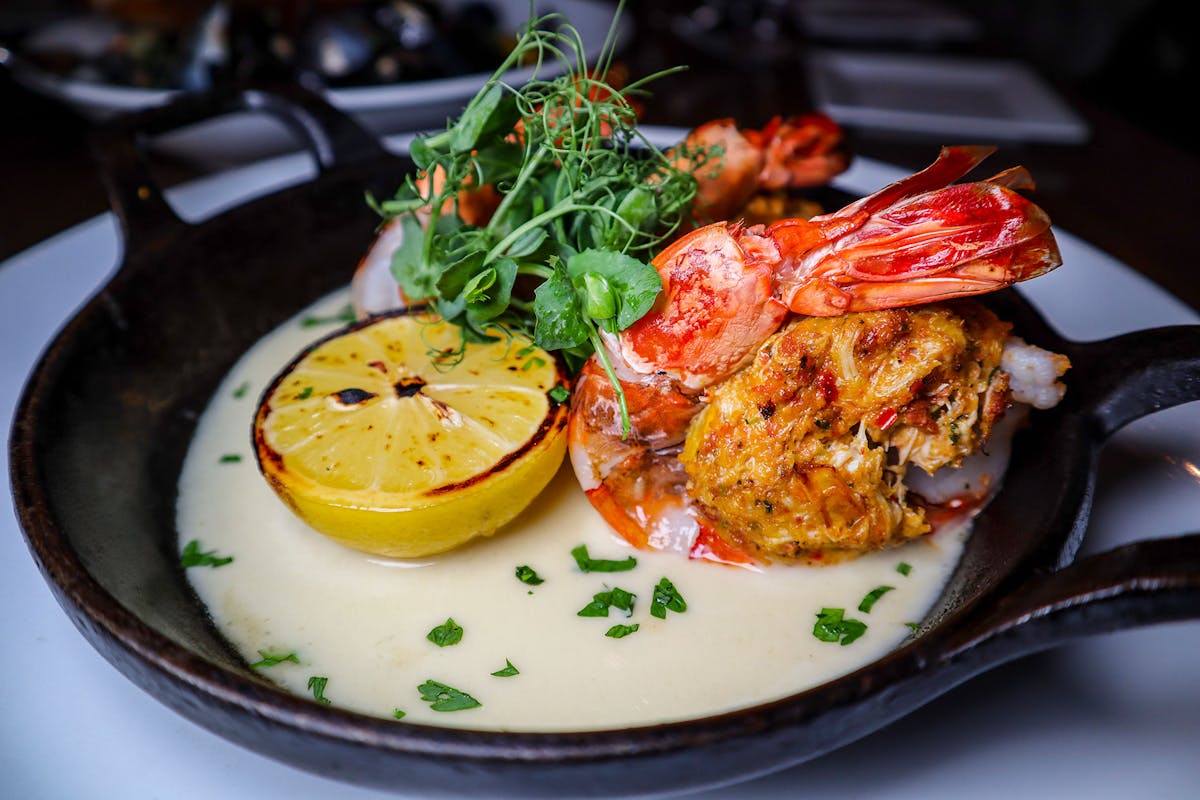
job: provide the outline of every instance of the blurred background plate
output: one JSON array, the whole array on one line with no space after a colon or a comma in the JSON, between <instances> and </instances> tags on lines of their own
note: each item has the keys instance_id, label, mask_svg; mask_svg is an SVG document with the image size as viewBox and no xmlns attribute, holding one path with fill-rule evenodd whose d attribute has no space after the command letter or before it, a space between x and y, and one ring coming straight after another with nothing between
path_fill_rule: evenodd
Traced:
<instances>
[{"instance_id":1,"label":"blurred background plate","mask_svg":"<svg viewBox=\"0 0 1200 800\"><path fill-rule=\"evenodd\" d=\"M194 26L187 42L191 60L175 68L172 88L119 84L107 78L101 69L54 70L46 67L53 54L72 53L80 62L105 65L103 50L115 37L125 42L132 38L120 22L97 14L57 19L11 45L14 77L26 87L66 104L93 122L166 103L193 81L196 89L206 89L204 53L219 59L222 46L221 13L227 14L228 4L212 3ZM355 65L357 55L368 61L367 42L355 38L351 27L359 21L335 3L332 12L307 29L321 28L314 43L302 34L284 45L296 49L286 55L298 63L308 50L310 67L294 71L306 85L314 85L312 64L323 64L331 74L316 76L316 82L332 105L349 113L378 135L440 127L458 112L493 72L489 69L428 79L386 81L376 73L370 85L349 83L366 69ZM298 149L298 144L280 123L257 114L233 114L166 134L154 140L153 146L163 153L215 168L249 162ZM535 14L560 13L580 32L589 64L600 52L612 22L615 4L598 0L536 0L531 4ZM516 32L529 20L530 0L439 0L425 4L448 20L470 13L490 15L485 22L503 35ZM511 70L505 78L518 85L535 74L531 66ZM419 9L420 4L399 1L379 5L400 14ZM618 48L631 37L628 16L619 24ZM461 29L478 33L484 21L464 18ZM559 64L547 64L538 75L551 78L561 71ZM396 21L397 37L416 35L411 24L399 33L401 21ZM467 56L476 55L480 46L467 45ZM213 33L202 30L210 24Z\"/></svg>"}]
</instances>

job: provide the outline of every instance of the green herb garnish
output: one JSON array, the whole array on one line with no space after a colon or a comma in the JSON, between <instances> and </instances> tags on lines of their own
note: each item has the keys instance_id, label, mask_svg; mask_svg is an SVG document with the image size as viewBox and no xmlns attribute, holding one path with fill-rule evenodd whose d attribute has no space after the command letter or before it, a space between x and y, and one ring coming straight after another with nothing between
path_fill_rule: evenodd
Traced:
<instances>
[{"instance_id":1,"label":"green herb garnish","mask_svg":"<svg viewBox=\"0 0 1200 800\"><path fill-rule=\"evenodd\" d=\"M635 623L630 625L619 624L611 627L604 635L611 638L623 638L635 632L639 629L639 624Z\"/></svg>"},{"instance_id":2,"label":"green herb garnish","mask_svg":"<svg viewBox=\"0 0 1200 800\"><path fill-rule=\"evenodd\" d=\"M490 673L492 676L499 677L509 677L519 675L519 671L512 663L509 659L506 659L506 666L503 668L494 672Z\"/></svg>"},{"instance_id":3,"label":"green herb garnish","mask_svg":"<svg viewBox=\"0 0 1200 800\"><path fill-rule=\"evenodd\" d=\"M216 556L216 550L201 551L199 541L194 539L186 544L180 556L180 567L187 568L201 566L220 567L230 563L234 560L232 556Z\"/></svg>"},{"instance_id":4,"label":"green herb garnish","mask_svg":"<svg viewBox=\"0 0 1200 800\"><path fill-rule=\"evenodd\" d=\"M246 395L250 388L250 382L243 382L232 392L232 396L236 399L241 399Z\"/></svg>"},{"instance_id":5,"label":"green herb garnish","mask_svg":"<svg viewBox=\"0 0 1200 800\"><path fill-rule=\"evenodd\" d=\"M433 680L428 680L416 688L421 693L421 699L431 703L431 710L442 712L448 712L480 707L482 704L470 695L447 685Z\"/></svg>"},{"instance_id":6,"label":"green herb garnish","mask_svg":"<svg viewBox=\"0 0 1200 800\"><path fill-rule=\"evenodd\" d=\"M687 605L684 599L673 584L664 576L654 590L650 611L651 615L661 619L665 619L669 610L679 613L687 611Z\"/></svg>"},{"instance_id":7,"label":"green herb garnish","mask_svg":"<svg viewBox=\"0 0 1200 800\"><path fill-rule=\"evenodd\" d=\"M258 650L261 659L258 661L249 665L252 669L271 667L286 662L300 664L300 660L295 652L281 653L273 653L263 650Z\"/></svg>"},{"instance_id":8,"label":"green herb garnish","mask_svg":"<svg viewBox=\"0 0 1200 800\"><path fill-rule=\"evenodd\" d=\"M314 392L314 388L311 386L305 386L297 396L297 400L304 400L308 399L312 396Z\"/></svg>"},{"instance_id":9,"label":"green herb garnish","mask_svg":"<svg viewBox=\"0 0 1200 800\"><path fill-rule=\"evenodd\" d=\"M858 610L865 613L869 613L878 599L888 592L893 590L895 587L884 585L880 585L866 594L858 606Z\"/></svg>"},{"instance_id":10,"label":"green herb garnish","mask_svg":"<svg viewBox=\"0 0 1200 800\"><path fill-rule=\"evenodd\" d=\"M399 708L394 708L392 714L393 718L399 720L403 719L407 714L406 712Z\"/></svg>"},{"instance_id":11,"label":"green herb garnish","mask_svg":"<svg viewBox=\"0 0 1200 800\"><path fill-rule=\"evenodd\" d=\"M307 683L307 687L312 693L316 701L326 704L330 704L330 700L323 695L328 682L328 678L324 676L310 676Z\"/></svg>"},{"instance_id":12,"label":"green herb garnish","mask_svg":"<svg viewBox=\"0 0 1200 800\"><path fill-rule=\"evenodd\" d=\"M917 622L905 622L904 624L909 627L911 631L916 632L920 627L921 623Z\"/></svg>"},{"instance_id":13,"label":"green herb garnish","mask_svg":"<svg viewBox=\"0 0 1200 800\"><path fill-rule=\"evenodd\" d=\"M570 397L570 393L565 386L560 384L553 387L548 394L554 401L561 403L565 401Z\"/></svg>"},{"instance_id":14,"label":"green herb garnish","mask_svg":"<svg viewBox=\"0 0 1200 800\"><path fill-rule=\"evenodd\" d=\"M896 567L896 571L900 574L904 576L908 576L912 571L912 567L909 563L905 562L900 562Z\"/></svg>"},{"instance_id":15,"label":"green herb garnish","mask_svg":"<svg viewBox=\"0 0 1200 800\"><path fill-rule=\"evenodd\" d=\"M452 618L448 618L444 623L434 628L428 633L426 638L433 643L440 647L452 646L460 642L463 636L463 628L456 623Z\"/></svg>"},{"instance_id":16,"label":"green herb garnish","mask_svg":"<svg viewBox=\"0 0 1200 800\"><path fill-rule=\"evenodd\" d=\"M618 587L594 594L592 601L577 613L578 616L593 617L607 617L610 608L615 608L626 612L627 617L632 615L636 595Z\"/></svg>"},{"instance_id":17,"label":"green herb garnish","mask_svg":"<svg viewBox=\"0 0 1200 800\"><path fill-rule=\"evenodd\" d=\"M838 642L842 645L848 645L862 636L867 630L867 625L859 620L844 618L844 609L838 608L823 608L817 615L817 621L813 630L813 635L820 640L826 642Z\"/></svg>"},{"instance_id":18,"label":"green herb garnish","mask_svg":"<svg viewBox=\"0 0 1200 800\"><path fill-rule=\"evenodd\" d=\"M238 463L242 461L242 456L238 454L226 454L221 456L220 461L222 463Z\"/></svg>"},{"instance_id":19,"label":"green herb garnish","mask_svg":"<svg viewBox=\"0 0 1200 800\"><path fill-rule=\"evenodd\" d=\"M526 565L516 567L515 574L518 580L527 585L534 586L544 583L544 579L539 576L534 569Z\"/></svg>"},{"instance_id":20,"label":"green herb garnish","mask_svg":"<svg viewBox=\"0 0 1200 800\"><path fill-rule=\"evenodd\" d=\"M347 324L356 321L356 315L351 304L347 304L340 311L333 315L327 316L306 316L301 321L302 327L311 327L329 324Z\"/></svg>"},{"instance_id":21,"label":"green herb garnish","mask_svg":"<svg viewBox=\"0 0 1200 800\"><path fill-rule=\"evenodd\" d=\"M644 95L646 83L676 70L659 72L619 90L608 82L622 1L596 64L588 66L580 33L555 13L531 20L504 62L445 131L415 138L410 154L423 175L439 174L439 183L410 176L391 199L367 202L385 218L400 218L405 241L392 258L392 273L408 298L427 301L441 317L460 326L463 342L496 339L504 330L524 332L544 349L560 351L575 366L595 352L616 388L625 432L630 430L625 400L600 341L600 331L612 333L626 328L649 310L662 286L648 259L677 231L690 212L698 184L693 174L713 158L708 151L678 148L671 158L650 144L638 130L634 97ZM499 194L499 204L485 224L467 224L457 212L459 194L488 184ZM564 74L551 80L535 77L519 88L505 83L504 74L519 63L560 63ZM453 210L423 226L418 216L430 208ZM521 284L536 284L532 297L515 290Z\"/></svg>"},{"instance_id":22,"label":"green herb garnish","mask_svg":"<svg viewBox=\"0 0 1200 800\"><path fill-rule=\"evenodd\" d=\"M591 559L586 545L579 545L570 552L582 572L620 572L632 570L636 566L637 560L632 556L619 560Z\"/></svg>"}]
</instances>

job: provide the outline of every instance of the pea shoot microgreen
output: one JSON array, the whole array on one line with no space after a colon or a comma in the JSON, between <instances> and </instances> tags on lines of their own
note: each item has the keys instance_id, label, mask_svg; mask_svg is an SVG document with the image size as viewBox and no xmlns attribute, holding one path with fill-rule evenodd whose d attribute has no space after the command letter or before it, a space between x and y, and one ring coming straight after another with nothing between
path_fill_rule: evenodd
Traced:
<instances>
[{"instance_id":1,"label":"pea shoot microgreen","mask_svg":"<svg viewBox=\"0 0 1200 800\"><path fill-rule=\"evenodd\" d=\"M532 19L504 62L445 130L416 138L409 152L420 173L409 177L391 199L367 201L385 219L399 218L404 241L392 258L392 273L407 297L428 302L441 317L459 326L463 342L492 340L508 331L522 331L545 349L558 351L575 368L594 352L617 390L625 432L630 430L625 400L600 337L626 328L651 309L662 283L648 259L685 222L697 190L696 175L717 153L683 146L668 156L639 133L634 99L646 94L645 84L677 70L664 70L620 88L612 69L617 23L625 2L620 2L597 62L588 66L581 34L556 13ZM460 196L490 185L499 201L487 222L467 223L461 213ZM519 88L505 83L504 74L517 64L533 64L534 78ZM546 78L547 64L560 64L559 77ZM444 211L426 224L421 220L430 208ZM442 180L424 181L422 175L438 175Z\"/></svg>"}]
</instances>

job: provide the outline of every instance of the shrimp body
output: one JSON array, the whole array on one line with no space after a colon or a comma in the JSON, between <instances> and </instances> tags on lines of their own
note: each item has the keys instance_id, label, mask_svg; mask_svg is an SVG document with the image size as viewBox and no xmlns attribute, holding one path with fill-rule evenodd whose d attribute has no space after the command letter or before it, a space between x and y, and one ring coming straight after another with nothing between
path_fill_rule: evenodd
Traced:
<instances>
[{"instance_id":1,"label":"shrimp body","mask_svg":"<svg viewBox=\"0 0 1200 800\"><path fill-rule=\"evenodd\" d=\"M934 165L831 214L747 228L735 223L714 223L683 236L653 259L664 288L653 308L631 327L605 340L605 349L629 405L631 431L623 432L615 392L594 356L585 368L573 396L569 440L572 465L591 502L617 531L634 546L678 551L719 560L739 560L713 550L720 541L709 535L715 525L689 496L686 473L678 457L692 420L705 409L705 393L742 369L790 315L835 316L849 312L891 309L988 292L1054 269L1061 262L1045 213L1013 191L1030 184L1023 170L1013 170L982 182L949 186L992 152L992 148L944 148ZM820 389L836 396L836 384Z\"/></svg>"}]
</instances>

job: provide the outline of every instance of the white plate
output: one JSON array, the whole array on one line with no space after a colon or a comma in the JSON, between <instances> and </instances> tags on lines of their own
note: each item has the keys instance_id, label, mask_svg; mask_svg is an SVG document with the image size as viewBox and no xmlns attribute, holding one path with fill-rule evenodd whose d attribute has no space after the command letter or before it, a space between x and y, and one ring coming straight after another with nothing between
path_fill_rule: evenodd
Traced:
<instances>
[{"instance_id":1,"label":"white plate","mask_svg":"<svg viewBox=\"0 0 1200 800\"><path fill-rule=\"evenodd\" d=\"M979 140L1039 141L1077 144L1088 140L1088 125L1030 67L1015 61L857 51L827 50L810 53L807 64L808 77L816 106L845 126L975 138Z\"/></svg>"},{"instance_id":2,"label":"white plate","mask_svg":"<svg viewBox=\"0 0 1200 800\"><path fill-rule=\"evenodd\" d=\"M448 118L454 117L490 76L491 72L378 86L332 88L323 92L330 104L349 113L377 135L444 126ZM236 113L156 137L154 144L160 151L213 167L233 166L300 149L299 143L282 124L261 114ZM71 105L86 116L100 121L122 113L163 105L179 94L176 90L135 88L67 79L37 69L21 69L20 78L28 87ZM536 0L532 6L537 14L561 12L581 34L589 64L598 56L612 22L613 5L599 0ZM488 0L497 13L499 29L516 31L527 22L532 0ZM527 81L533 74L532 67L510 71L506 79L518 84ZM628 14L620 20L618 43L629 40L631 27ZM542 67L541 77L552 77L562 70L556 62ZM464 5L470 0L442 0L448 8Z\"/></svg>"},{"instance_id":3,"label":"white plate","mask_svg":"<svg viewBox=\"0 0 1200 800\"><path fill-rule=\"evenodd\" d=\"M1200 623L1186 622L1086 640L994 670L875 734L807 765L700 797L723 798L863 798L949 800L1023 797L1084 798L1193 798L1200 781L1200 684L1193 665L1200 662ZM286 798L291 800L416 798L401 786L392 794L346 786L281 765L223 740L167 710L110 667L79 635L56 604L24 546L7 493L0 490L0 639L4 648L4 687L0 694L0 796L17 798L171 798L175 800ZM1200 527L1200 402L1150 416L1119 432L1106 452L1086 549L1104 549L1133 539L1185 533ZM23 379L54 332L101 283L117 262L120 247L111 214L68 230L0 265L0 418L7 433ZM1154 325L1200 322L1195 312L1110 257L1059 230L1065 266L1028 285L1028 296L1069 336L1087 340ZM169 197L191 220L315 174L306 158L295 154L219 175L169 191ZM861 158L837 183L849 192L866 193L901 175L896 169ZM655 139L673 141L680 132L652 130ZM0 460L0 484L8 485L7 462Z\"/></svg>"}]
</instances>

